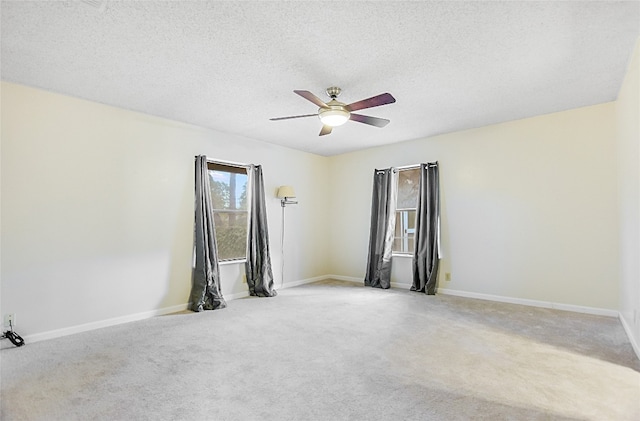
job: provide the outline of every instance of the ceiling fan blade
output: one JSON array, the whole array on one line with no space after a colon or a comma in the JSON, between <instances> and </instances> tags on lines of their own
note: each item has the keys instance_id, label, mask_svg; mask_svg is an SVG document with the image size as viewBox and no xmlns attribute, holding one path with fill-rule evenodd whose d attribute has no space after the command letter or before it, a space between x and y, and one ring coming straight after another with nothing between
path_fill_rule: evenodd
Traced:
<instances>
[{"instance_id":1,"label":"ceiling fan blade","mask_svg":"<svg viewBox=\"0 0 640 421\"><path fill-rule=\"evenodd\" d=\"M318 116L317 112L316 114L299 115L295 116L288 116L284 117L272 118L269 120L274 121L290 119L301 118L305 117Z\"/></svg>"},{"instance_id":2,"label":"ceiling fan blade","mask_svg":"<svg viewBox=\"0 0 640 421\"><path fill-rule=\"evenodd\" d=\"M351 113L350 120L370 125L382 128L388 124L391 120L374 117Z\"/></svg>"},{"instance_id":3,"label":"ceiling fan blade","mask_svg":"<svg viewBox=\"0 0 640 421\"><path fill-rule=\"evenodd\" d=\"M379 95L366 99L349 104L346 107L347 110L352 111L363 109L370 108L392 103L396 101L392 95L388 93L384 93Z\"/></svg>"},{"instance_id":4,"label":"ceiling fan blade","mask_svg":"<svg viewBox=\"0 0 640 421\"><path fill-rule=\"evenodd\" d=\"M331 133L332 129L332 126L324 125L319 134L319 136L327 135Z\"/></svg>"},{"instance_id":5,"label":"ceiling fan blade","mask_svg":"<svg viewBox=\"0 0 640 421\"><path fill-rule=\"evenodd\" d=\"M311 102L322 108L328 108L328 106L320 99L312 93L308 91L304 90L294 90L294 94L295 93L301 96Z\"/></svg>"}]
</instances>

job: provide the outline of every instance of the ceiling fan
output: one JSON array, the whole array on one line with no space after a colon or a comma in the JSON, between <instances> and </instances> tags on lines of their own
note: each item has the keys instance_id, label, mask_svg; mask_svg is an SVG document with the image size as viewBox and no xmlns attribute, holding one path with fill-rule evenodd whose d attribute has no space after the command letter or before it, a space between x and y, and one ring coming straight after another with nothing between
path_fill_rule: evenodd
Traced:
<instances>
[{"instance_id":1,"label":"ceiling fan","mask_svg":"<svg viewBox=\"0 0 640 421\"><path fill-rule=\"evenodd\" d=\"M294 90L294 92L311 102L320 107L318 113L274 118L269 119L272 121L318 116L323 124L319 136L331 134L332 128L343 124L348 120L359 122L381 128L388 124L390 120L358 114L354 114L353 111L370 108L392 103L396 101L394 97L389 93L385 93L366 99L349 104L348 105L336 100L342 90L338 87L331 87L326 90L326 94L332 99L326 103L310 92L305 90Z\"/></svg>"}]
</instances>

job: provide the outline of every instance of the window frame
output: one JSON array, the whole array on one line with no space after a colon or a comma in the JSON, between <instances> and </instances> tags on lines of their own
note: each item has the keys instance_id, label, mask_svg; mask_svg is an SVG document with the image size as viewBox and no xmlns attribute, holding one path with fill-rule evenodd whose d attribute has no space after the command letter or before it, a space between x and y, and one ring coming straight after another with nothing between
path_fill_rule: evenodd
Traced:
<instances>
[{"instance_id":1,"label":"window frame","mask_svg":"<svg viewBox=\"0 0 640 421\"><path fill-rule=\"evenodd\" d=\"M217 262L221 265L246 262L247 257L248 237L248 232L250 213L249 205L251 199L249 185L249 175L247 165L235 165L228 163L216 161L207 161L207 165L208 175L211 176L211 172L215 171L220 173L239 174L246 176L246 209L222 209L215 208L212 199L211 208L214 218L214 224L216 235L216 243L218 247L218 253L220 250L220 243L218 235L219 231L219 227L215 226L215 214L246 214L246 221L244 245L244 254L242 257L226 258L219 258Z\"/></svg>"},{"instance_id":2,"label":"window frame","mask_svg":"<svg viewBox=\"0 0 640 421\"><path fill-rule=\"evenodd\" d=\"M392 257L412 257L415 251L409 251L409 241L414 241L415 235L415 227L417 215L417 208L419 195L419 191L416 191L415 203L415 207L398 207L398 202L399 194L396 194L395 213L394 239L392 249ZM396 168L398 175L396 182L396 191L399 192L400 182L400 172L407 171L418 171L418 177L420 174L420 165L411 165L404 167ZM395 234L398 227L398 220L403 213L407 215L400 227L404 235L396 236ZM403 250L399 251L395 249L396 240L401 240L403 244ZM412 225L408 219L408 215L413 211L414 213L413 228L408 228Z\"/></svg>"}]
</instances>

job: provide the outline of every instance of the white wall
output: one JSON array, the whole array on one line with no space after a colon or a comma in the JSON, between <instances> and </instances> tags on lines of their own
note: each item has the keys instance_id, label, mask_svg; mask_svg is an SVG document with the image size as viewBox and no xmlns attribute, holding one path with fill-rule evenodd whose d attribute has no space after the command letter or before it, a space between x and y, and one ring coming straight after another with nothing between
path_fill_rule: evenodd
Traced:
<instances>
[{"instance_id":1,"label":"white wall","mask_svg":"<svg viewBox=\"0 0 640 421\"><path fill-rule=\"evenodd\" d=\"M627 329L635 342L636 351L640 357L640 292L640 104L640 39L639 39L616 103L617 126L618 180L620 215L619 219L620 247L620 312Z\"/></svg>"},{"instance_id":2,"label":"white wall","mask_svg":"<svg viewBox=\"0 0 640 421\"><path fill-rule=\"evenodd\" d=\"M276 280L280 281L281 255L280 249L281 209L274 193L279 185L290 184L296 188L300 204L287 208L287 254L285 273L288 281L312 278L328 273L328 237L324 207L327 195L327 160L322 157L218 132L4 82L1 86L2 112L2 206L1 269L2 291L0 314L15 313L20 334L30 335L180 306L187 302L191 285L194 155L204 154L212 158L263 165L267 200L273 269ZM221 267L223 295L235 294L248 290L242 279L243 267L236 264Z\"/></svg>"},{"instance_id":3,"label":"white wall","mask_svg":"<svg viewBox=\"0 0 640 421\"><path fill-rule=\"evenodd\" d=\"M366 264L373 169L435 161L440 162L443 261L440 273L439 288L614 310L618 307L618 244L614 123L614 103L600 105L557 113L336 156L330 159L330 182L337 187L332 195L330 252L332 273L348 277L363 278ZM411 284L408 258L393 258L392 282ZM452 272L452 281L443 282L443 272Z\"/></svg>"}]
</instances>

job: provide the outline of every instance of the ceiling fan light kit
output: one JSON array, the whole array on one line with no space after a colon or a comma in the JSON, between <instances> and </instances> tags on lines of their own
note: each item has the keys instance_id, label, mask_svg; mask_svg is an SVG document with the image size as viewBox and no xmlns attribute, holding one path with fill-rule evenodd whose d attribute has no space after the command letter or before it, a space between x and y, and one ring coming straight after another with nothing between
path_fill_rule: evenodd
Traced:
<instances>
[{"instance_id":1,"label":"ceiling fan light kit","mask_svg":"<svg viewBox=\"0 0 640 421\"><path fill-rule=\"evenodd\" d=\"M326 90L327 95L332 99L327 103L325 103L309 91L299 90L294 90L295 93L320 107L317 114L309 114L285 117L271 118L272 121L307 117L318 116L323 124L319 136L330 134L333 128L341 125L350 120L370 125L381 128L388 124L390 120L352 113L352 111L394 103L395 99L391 94L387 93L382 94L346 105L336 99L340 94L342 90L338 87L331 87Z\"/></svg>"},{"instance_id":2,"label":"ceiling fan light kit","mask_svg":"<svg viewBox=\"0 0 640 421\"><path fill-rule=\"evenodd\" d=\"M331 107L328 109L320 108L318 111L319 117L322 123L329 126L334 127L339 126L345 123L350 117L350 112L339 106L335 106L331 104L332 100L328 105Z\"/></svg>"}]
</instances>

